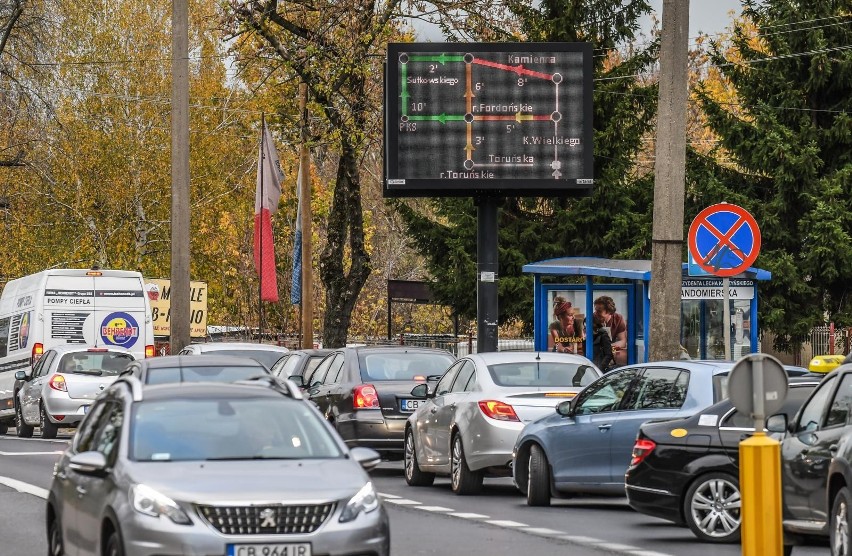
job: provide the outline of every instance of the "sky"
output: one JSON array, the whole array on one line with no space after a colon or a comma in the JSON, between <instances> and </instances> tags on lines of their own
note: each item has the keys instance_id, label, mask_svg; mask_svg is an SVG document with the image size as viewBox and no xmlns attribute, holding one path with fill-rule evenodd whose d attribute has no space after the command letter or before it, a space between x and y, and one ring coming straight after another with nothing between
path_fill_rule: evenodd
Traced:
<instances>
[{"instance_id":1,"label":"sky","mask_svg":"<svg viewBox=\"0 0 852 556\"><path fill-rule=\"evenodd\" d=\"M726 27L730 25L732 17L729 12L733 9L737 15L741 12L742 5L740 0L690 0L689 27L689 37L696 37L700 31L706 34L715 34L724 31ZM661 16L663 0L651 0L652 9L657 13L657 19L661 20ZM647 34L651 27L651 17L644 19L642 29Z\"/></svg>"}]
</instances>

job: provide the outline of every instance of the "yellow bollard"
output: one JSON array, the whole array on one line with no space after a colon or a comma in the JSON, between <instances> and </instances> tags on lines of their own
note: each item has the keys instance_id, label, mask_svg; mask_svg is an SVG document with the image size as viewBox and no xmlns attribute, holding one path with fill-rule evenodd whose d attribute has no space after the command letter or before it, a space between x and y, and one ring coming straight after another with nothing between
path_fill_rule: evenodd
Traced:
<instances>
[{"instance_id":1,"label":"yellow bollard","mask_svg":"<svg viewBox=\"0 0 852 556\"><path fill-rule=\"evenodd\" d=\"M739 444L740 466L742 556L783 556L782 506L782 498L780 467L780 443L776 440L768 437L761 430Z\"/></svg>"}]
</instances>

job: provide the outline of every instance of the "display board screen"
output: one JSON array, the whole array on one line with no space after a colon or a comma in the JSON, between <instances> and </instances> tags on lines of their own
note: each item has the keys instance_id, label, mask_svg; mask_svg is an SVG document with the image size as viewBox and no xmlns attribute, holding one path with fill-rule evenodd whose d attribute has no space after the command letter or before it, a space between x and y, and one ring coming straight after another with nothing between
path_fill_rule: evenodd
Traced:
<instances>
[{"instance_id":1,"label":"display board screen","mask_svg":"<svg viewBox=\"0 0 852 556\"><path fill-rule=\"evenodd\" d=\"M389 43L385 80L385 174L384 192L386 196L467 196L491 192L514 196L535 195L586 195L593 188L592 70L592 46L588 43Z\"/></svg>"}]
</instances>

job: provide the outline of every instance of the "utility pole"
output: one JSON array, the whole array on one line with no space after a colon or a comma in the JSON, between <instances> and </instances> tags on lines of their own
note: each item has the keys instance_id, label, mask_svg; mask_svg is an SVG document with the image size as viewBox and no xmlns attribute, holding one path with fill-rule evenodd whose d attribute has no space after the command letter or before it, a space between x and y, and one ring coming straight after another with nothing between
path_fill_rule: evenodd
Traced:
<instances>
[{"instance_id":1,"label":"utility pole","mask_svg":"<svg viewBox=\"0 0 852 556\"><path fill-rule=\"evenodd\" d=\"M299 88L300 92L301 136L300 159L301 175L299 196L302 234L302 284L301 309L302 349L313 349L313 299L312 276L312 240L311 220L310 155L308 143L309 134L308 123L308 111L307 107L308 91L306 83L301 83Z\"/></svg>"},{"instance_id":2,"label":"utility pole","mask_svg":"<svg viewBox=\"0 0 852 556\"><path fill-rule=\"evenodd\" d=\"M170 298L170 353L176 353L190 342L190 237L189 128L188 34L188 11L187 0L173 0L172 35L171 161L172 193L171 216L171 267Z\"/></svg>"},{"instance_id":3,"label":"utility pole","mask_svg":"<svg viewBox=\"0 0 852 556\"><path fill-rule=\"evenodd\" d=\"M680 335L685 171L687 79L689 0L663 0L659 93L655 166L655 178L652 241L652 270L650 286L651 300L649 360L653 361L678 359L680 355Z\"/></svg>"}]
</instances>

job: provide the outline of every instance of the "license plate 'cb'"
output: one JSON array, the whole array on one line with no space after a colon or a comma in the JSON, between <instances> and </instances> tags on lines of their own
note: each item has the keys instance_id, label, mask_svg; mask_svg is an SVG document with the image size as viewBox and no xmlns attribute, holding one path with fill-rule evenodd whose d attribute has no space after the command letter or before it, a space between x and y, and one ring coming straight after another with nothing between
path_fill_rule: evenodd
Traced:
<instances>
[{"instance_id":1,"label":"license plate 'cb'","mask_svg":"<svg viewBox=\"0 0 852 556\"><path fill-rule=\"evenodd\" d=\"M400 402L401 411L408 412L413 412L418 409L421 403L425 403L425 400L411 399L402 399Z\"/></svg>"},{"instance_id":2,"label":"license plate 'cb'","mask_svg":"<svg viewBox=\"0 0 852 556\"><path fill-rule=\"evenodd\" d=\"M227 547L227 556L311 556L311 545L308 543L289 543L285 544L277 543L272 544L229 544Z\"/></svg>"}]
</instances>

